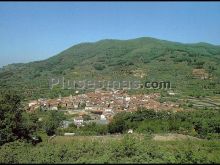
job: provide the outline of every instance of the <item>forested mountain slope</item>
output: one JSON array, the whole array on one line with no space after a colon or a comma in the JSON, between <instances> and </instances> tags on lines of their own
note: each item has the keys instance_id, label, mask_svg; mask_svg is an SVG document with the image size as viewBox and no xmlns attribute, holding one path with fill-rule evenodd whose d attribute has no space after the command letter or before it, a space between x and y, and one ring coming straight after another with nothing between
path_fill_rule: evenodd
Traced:
<instances>
[{"instance_id":1,"label":"forested mountain slope","mask_svg":"<svg viewBox=\"0 0 220 165\"><path fill-rule=\"evenodd\" d=\"M128 40L117 40L107 39L92 43L83 43L73 46L57 55L45 60L27 63L25 64L11 64L0 69L0 87L1 91L5 89L13 89L18 91L26 97L57 97L59 94L68 95L74 91L72 90L63 90L58 87L56 89L50 90L48 83L51 78L61 77L65 77L65 79L78 80L140 80L144 82L147 80L150 81L170 81L172 86L173 90L184 95L198 96L199 95L212 95L220 93L220 46L217 46L205 43L190 44L186 44L161 40L147 37Z\"/></svg>"}]
</instances>

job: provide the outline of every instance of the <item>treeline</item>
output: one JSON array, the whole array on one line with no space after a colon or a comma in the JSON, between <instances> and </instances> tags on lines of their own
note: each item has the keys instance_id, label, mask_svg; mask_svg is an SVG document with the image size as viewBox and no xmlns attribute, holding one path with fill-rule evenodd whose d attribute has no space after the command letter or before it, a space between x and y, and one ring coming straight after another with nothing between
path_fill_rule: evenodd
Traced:
<instances>
[{"instance_id":1,"label":"treeline","mask_svg":"<svg viewBox=\"0 0 220 165\"><path fill-rule=\"evenodd\" d=\"M56 134L62 135L66 132L73 132L77 135L99 135L116 134L120 134L127 133L129 129L133 129L134 132L147 134L164 133L177 133L184 134L206 139L220 139L220 112L216 110L203 110L183 111L179 112L165 111L159 111L143 109L139 109L138 111L134 112L124 112L116 114L111 122L107 125L102 125L94 123L87 124L83 127L78 128L73 124L68 127L70 128L62 129L58 129Z\"/></svg>"},{"instance_id":2,"label":"treeline","mask_svg":"<svg viewBox=\"0 0 220 165\"><path fill-rule=\"evenodd\" d=\"M136 112L130 113L126 112L117 114L115 115L113 121L109 125L109 133L121 133L125 132L129 129L133 128L136 132L143 133L161 133L172 132L190 135L208 139L213 138L220 138L220 112L216 110L203 110L183 111L179 112L165 111L157 111L144 109L140 109Z\"/></svg>"}]
</instances>

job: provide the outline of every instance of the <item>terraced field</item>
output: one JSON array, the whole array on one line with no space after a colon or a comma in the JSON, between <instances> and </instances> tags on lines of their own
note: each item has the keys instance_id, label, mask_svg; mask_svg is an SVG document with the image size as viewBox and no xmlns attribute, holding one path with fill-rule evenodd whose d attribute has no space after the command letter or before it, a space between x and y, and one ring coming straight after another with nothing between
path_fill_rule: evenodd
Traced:
<instances>
[{"instance_id":1,"label":"terraced field","mask_svg":"<svg viewBox=\"0 0 220 165\"><path fill-rule=\"evenodd\" d=\"M188 99L188 102L192 104L194 107L199 108L207 108L220 109L220 96L211 96L213 97L198 98L192 97Z\"/></svg>"}]
</instances>

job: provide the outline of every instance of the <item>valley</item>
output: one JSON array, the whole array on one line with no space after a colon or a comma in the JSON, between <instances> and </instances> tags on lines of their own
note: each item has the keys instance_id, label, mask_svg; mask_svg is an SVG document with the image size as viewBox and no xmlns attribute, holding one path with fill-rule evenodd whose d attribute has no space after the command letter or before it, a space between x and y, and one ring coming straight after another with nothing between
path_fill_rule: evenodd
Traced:
<instances>
[{"instance_id":1,"label":"valley","mask_svg":"<svg viewBox=\"0 0 220 165\"><path fill-rule=\"evenodd\" d=\"M182 163L219 162L220 116L220 46L202 43L192 44L186 44L145 37L128 40L115 40L109 39L91 43L82 43L74 46L46 60L24 63L7 65L0 69L0 91L1 95L0 102L2 125L0 144L0 162L12 162L55 163L59 162L63 163L76 162L84 163L91 162L99 163L108 162L118 163L122 162L173 163ZM102 87L96 88L80 87L82 81L140 82L140 88L114 88ZM69 86L71 81L77 82L73 86ZM27 147L31 152L26 152ZM11 129L13 133L9 134Z\"/></svg>"}]
</instances>

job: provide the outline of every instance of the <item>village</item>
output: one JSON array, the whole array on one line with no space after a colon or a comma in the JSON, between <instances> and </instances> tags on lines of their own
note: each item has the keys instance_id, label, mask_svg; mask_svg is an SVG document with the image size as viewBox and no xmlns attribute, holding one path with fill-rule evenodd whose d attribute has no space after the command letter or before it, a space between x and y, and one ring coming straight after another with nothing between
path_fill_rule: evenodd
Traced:
<instances>
[{"instance_id":1,"label":"village","mask_svg":"<svg viewBox=\"0 0 220 165\"><path fill-rule=\"evenodd\" d=\"M178 110L179 105L171 102L165 102L161 103L157 100L161 97L159 93L146 94L130 95L124 90L114 90L110 91L98 90L93 91L95 92L91 92L84 94L78 94L78 90L75 96L70 95L69 97L61 97L54 99L44 99L40 98L40 99L29 102L27 110L30 112L32 112L38 109L45 111L52 110L60 111L64 111L66 115L74 115L74 117L67 121L64 121L64 128L67 128L69 124L73 123L78 126L82 126L86 123L90 122L94 122L98 124L107 124L111 121L115 114L125 111L128 112L132 112L136 111L140 108L152 109L157 111L162 110L169 110L174 109ZM87 116L88 118L85 122L83 116Z\"/></svg>"}]
</instances>

